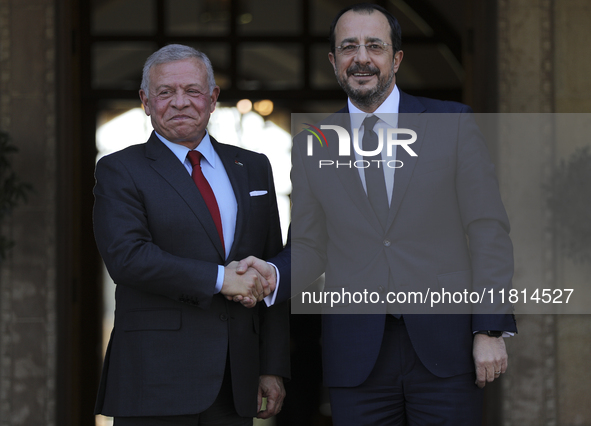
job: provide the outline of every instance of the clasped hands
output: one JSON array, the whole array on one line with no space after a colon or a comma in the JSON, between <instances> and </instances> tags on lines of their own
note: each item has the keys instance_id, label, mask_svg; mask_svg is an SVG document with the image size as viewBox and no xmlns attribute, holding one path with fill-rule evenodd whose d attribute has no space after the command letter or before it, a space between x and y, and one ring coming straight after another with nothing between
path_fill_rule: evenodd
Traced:
<instances>
[{"instance_id":1,"label":"clasped hands","mask_svg":"<svg viewBox=\"0 0 591 426\"><path fill-rule=\"evenodd\" d=\"M246 307L250 308L255 306L257 302L261 301L275 290L277 282L275 268L266 262L253 256L249 256L239 262L233 261L225 267L224 280L221 292L227 299L242 303Z\"/></svg>"}]
</instances>

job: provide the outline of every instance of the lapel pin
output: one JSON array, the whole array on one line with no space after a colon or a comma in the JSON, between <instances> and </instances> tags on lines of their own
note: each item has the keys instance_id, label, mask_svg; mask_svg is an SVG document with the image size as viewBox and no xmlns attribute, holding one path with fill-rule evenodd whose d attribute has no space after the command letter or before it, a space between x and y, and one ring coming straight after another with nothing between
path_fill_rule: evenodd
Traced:
<instances>
[{"instance_id":1,"label":"lapel pin","mask_svg":"<svg viewBox=\"0 0 591 426\"><path fill-rule=\"evenodd\" d=\"M243 166L243 163L237 160L235 160L235 164L240 165L238 166Z\"/></svg>"}]
</instances>

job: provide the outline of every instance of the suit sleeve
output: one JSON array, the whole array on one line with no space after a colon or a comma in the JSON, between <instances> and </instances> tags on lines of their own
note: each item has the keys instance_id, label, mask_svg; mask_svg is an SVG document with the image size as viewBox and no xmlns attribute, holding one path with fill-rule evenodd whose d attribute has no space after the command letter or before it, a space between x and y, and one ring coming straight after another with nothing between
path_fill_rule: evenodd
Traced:
<instances>
[{"instance_id":1,"label":"suit sleeve","mask_svg":"<svg viewBox=\"0 0 591 426\"><path fill-rule=\"evenodd\" d=\"M456 181L456 188L463 226L468 237L472 268L472 290L481 293L492 289L497 296L499 290L504 289L506 294L512 288L513 264L513 249L509 234L510 228L508 218L502 202L493 164L489 157L483 138L474 120L470 109L466 107L460 115L460 139L457 152L458 162ZM475 309L472 321L473 331L486 330L499 330L515 332L516 328L511 305L507 303L502 304L498 298L493 304L488 303Z\"/></svg>"},{"instance_id":2,"label":"suit sleeve","mask_svg":"<svg viewBox=\"0 0 591 426\"><path fill-rule=\"evenodd\" d=\"M302 291L316 280L319 276L325 272L327 255L326 253L328 240L326 216L321 204L316 198L313 188L309 181L305 165L306 158L302 152L301 140L295 137L292 151L292 170L291 174L292 184L292 201L293 199L291 228L292 234L291 256L292 260L291 294L296 294Z\"/></svg>"},{"instance_id":3,"label":"suit sleeve","mask_svg":"<svg viewBox=\"0 0 591 426\"><path fill-rule=\"evenodd\" d=\"M208 308L215 290L218 267L217 263L172 255L155 244L150 230L148 214L142 194L134 180L134 176L115 154L103 158L98 162L95 173L96 183L94 190L95 200L93 215L95 237L99 251L113 280L117 284L168 297L176 301L187 302L202 308Z\"/></svg>"},{"instance_id":4,"label":"suit sleeve","mask_svg":"<svg viewBox=\"0 0 591 426\"><path fill-rule=\"evenodd\" d=\"M283 250L276 256L268 260L268 262L273 264L278 268L280 276L280 280L275 301L275 303L286 301L290 298L291 292L291 226L289 227L286 245Z\"/></svg>"}]
</instances>

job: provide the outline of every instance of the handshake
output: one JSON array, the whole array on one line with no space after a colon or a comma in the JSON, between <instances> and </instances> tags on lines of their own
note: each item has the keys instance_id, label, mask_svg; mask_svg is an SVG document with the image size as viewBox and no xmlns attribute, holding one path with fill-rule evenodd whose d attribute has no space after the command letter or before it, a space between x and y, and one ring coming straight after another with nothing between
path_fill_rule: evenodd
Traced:
<instances>
[{"instance_id":1,"label":"handshake","mask_svg":"<svg viewBox=\"0 0 591 426\"><path fill-rule=\"evenodd\" d=\"M249 256L239 262L233 261L225 267L225 271L223 284L221 292L228 300L239 302L246 307L251 308L270 294L275 291L277 283L277 279L275 267L260 259L253 256Z\"/></svg>"}]
</instances>

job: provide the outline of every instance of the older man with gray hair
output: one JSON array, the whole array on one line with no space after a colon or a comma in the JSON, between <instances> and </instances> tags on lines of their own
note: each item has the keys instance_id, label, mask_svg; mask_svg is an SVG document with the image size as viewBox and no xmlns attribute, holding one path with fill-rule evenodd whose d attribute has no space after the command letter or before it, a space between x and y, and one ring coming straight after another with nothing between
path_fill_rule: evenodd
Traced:
<instances>
[{"instance_id":1,"label":"older man with gray hair","mask_svg":"<svg viewBox=\"0 0 591 426\"><path fill-rule=\"evenodd\" d=\"M239 296L259 301L271 292L268 284L254 269L238 276L235 261L250 255L267 258L276 254L282 245L271 167L266 156L219 143L207 133L206 127L219 95L210 61L203 53L187 46L168 45L149 57L144 68L140 95L146 114L150 116L154 131L145 144L135 145L101 159L96 168L94 226L96 242L110 274L117 286L115 321L105 360L95 412L114 417L116 426L137 425L252 425L253 416L268 418L280 411L284 395L283 378L289 376L288 313L285 303L268 308L263 302L250 309L226 299ZM261 409L263 396L267 398L266 410Z\"/></svg>"}]
</instances>

